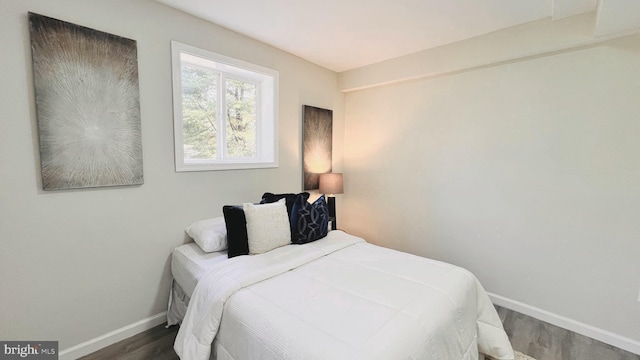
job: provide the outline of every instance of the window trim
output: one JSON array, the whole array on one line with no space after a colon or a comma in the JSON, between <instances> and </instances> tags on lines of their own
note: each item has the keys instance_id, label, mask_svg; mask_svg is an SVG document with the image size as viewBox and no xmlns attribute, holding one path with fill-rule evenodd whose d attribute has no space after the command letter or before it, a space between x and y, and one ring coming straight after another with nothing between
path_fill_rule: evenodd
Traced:
<instances>
[{"instance_id":1,"label":"window trim","mask_svg":"<svg viewBox=\"0 0 640 360\"><path fill-rule=\"evenodd\" d=\"M174 125L175 172L247 169L272 168L279 166L278 119L278 113L279 99L278 95L279 73L274 70L171 40L172 62L173 115ZM184 160L184 142L182 108L182 92L181 57L183 53L215 62L217 67L213 70L220 73L219 81L228 78L245 80L257 84L256 95L258 99L256 110L256 148L257 156L249 158L235 157L226 157L227 145L219 143L222 159ZM219 127L218 138L226 138L220 131L226 132L226 120L217 119L225 125ZM224 109L218 110L224 114Z\"/></svg>"}]
</instances>

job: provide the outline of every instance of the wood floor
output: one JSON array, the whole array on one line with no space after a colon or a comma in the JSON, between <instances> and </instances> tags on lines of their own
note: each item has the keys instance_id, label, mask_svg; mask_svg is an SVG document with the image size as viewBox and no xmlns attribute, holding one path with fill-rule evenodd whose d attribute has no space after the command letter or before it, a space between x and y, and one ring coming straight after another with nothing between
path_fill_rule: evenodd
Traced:
<instances>
[{"instance_id":1,"label":"wood floor","mask_svg":"<svg viewBox=\"0 0 640 360\"><path fill-rule=\"evenodd\" d=\"M110 360L114 359L123 360L145 360L149 359L158 360L179 360L179 358L173 349L173 344L178 330L178 326L173 326L167 329L161 325L129 338L121 341L84 357L80 358L82 360Z\"/></svg>"},{"instance_id":2,"label":"wood floor","mask_svg":"<svg viewBox=\"0 0 640 360\"><path fill-rule=\"evenodd\" d=\"M500 307L496 307L510 341L514 349L537 359L546 360L640 360L640 356L570 331L533 318L523 314Z\"/></svg>"}]
</instances>

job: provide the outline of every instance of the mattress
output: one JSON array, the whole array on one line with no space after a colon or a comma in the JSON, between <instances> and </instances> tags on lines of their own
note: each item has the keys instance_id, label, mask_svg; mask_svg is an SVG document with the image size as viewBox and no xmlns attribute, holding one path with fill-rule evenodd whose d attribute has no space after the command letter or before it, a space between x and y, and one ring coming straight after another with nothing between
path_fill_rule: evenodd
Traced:
<instances>
[{"instance_id":1,"label":"mattress","mask_svg":"<svg viewBox=\"0 0 640 360\"><path fill-rule=\"evenodd\" d=\"M214 265L222 261L227 260L227 251L214 252L210 253L205 253L195 242L176 247L172 253L171 264L171 271L174 279L185 293L190 298L200 278L210 268Z\"/></svg>"}]
</instances>

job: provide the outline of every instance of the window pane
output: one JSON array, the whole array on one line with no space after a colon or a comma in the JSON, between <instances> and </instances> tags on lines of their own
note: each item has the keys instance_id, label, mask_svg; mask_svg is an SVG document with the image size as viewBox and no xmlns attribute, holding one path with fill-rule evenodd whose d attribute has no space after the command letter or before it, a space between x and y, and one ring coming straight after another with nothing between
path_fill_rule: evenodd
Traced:
<instances>
[{"instance_id":1,"label":"window pane","mask_svg":"<svg viewBox=\"0 0 640 360\"><path fill-rule=\"evenodd\" d=\"M278 71L177 42L171 41L174 117L175 163L176 171L191 171L272 168L278 166L278 146L277 139L278 117Z\"/></svg>"},{"instance_id":2,"label":"window pane","mask_svg":"<svg viewBox=\"0 0 640 360\"><path fill-rule=\"evenodd\" d=\"M227 120L226 129L226 136L227 156L232 157L254 157L256 154L256 135L257 131L256 124L257 102L257 85L252 83L233 79L226 79L226 116Z\"/></svg>"},{"instance_id":3,"label":"window pane","mask_svg":"<svg viewBox=\"0 0 640 360\"><path fill-rule=\"evenodd\" d=\"M185 160L198 159L215 159L217 155L216 126L217 82L217 73L212 70L192 65L184 62L181 67L182 79L182 111L183 121L184 155Z\"/></svg>"}]
</instances>

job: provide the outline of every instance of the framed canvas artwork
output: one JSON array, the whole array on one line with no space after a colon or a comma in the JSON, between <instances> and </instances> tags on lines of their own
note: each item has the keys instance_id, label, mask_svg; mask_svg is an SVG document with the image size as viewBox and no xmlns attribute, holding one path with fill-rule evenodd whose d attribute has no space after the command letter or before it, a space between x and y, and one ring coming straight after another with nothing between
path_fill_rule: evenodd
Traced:
<instances>
[{"instance_id":1,"label":"framed canvas artwork","mask_svg":"<svg viewBox=\"0 0 640 360\"><path fill-rule=\"evenodd\" d=\"M303 105L303 190L319 190L319 175L325 173L332 172L332 110Z\"/></svg>"},{"instance_id":2,"label":"framed canvas artwork","mask_svg":"<svg viewBox=\"0 0 640 360\"><path fill-rule=\"evenodd\" d=\"M28 13L31 42L37 123L43 190L50 190L143 184L143 172L136 41L33 13Z\"/></svg>"}]
</instances>

